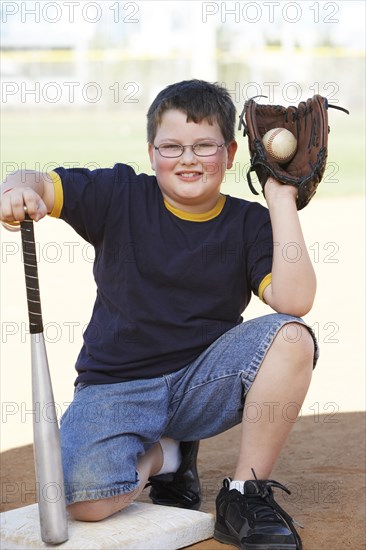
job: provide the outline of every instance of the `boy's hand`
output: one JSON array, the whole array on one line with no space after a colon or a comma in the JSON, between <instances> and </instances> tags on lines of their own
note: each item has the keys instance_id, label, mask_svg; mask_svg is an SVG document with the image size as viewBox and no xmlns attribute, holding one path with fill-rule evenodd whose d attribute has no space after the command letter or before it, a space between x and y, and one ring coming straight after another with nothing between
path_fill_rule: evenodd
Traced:
<instances>
[{"instance_id":1,"label":"boy's hand","mask_svg":"<svg viewBox=\"0 0 366 550\"><path fill-rule=\"evenodd\" d=\"M25 207L30 218L37 222L48 213L52 211L54 204L54 188L52 180L47 173L43 173L32 170L19 170L8 175L3 184L0 199L0 220L7 229L19 228L19 223L25 219Z\"/></svg>"},{"instance_id":2,"label":"boy's hand","mask_svg":"<svg viewBox=\"0 0 366 550\"><path fill-rule=\"evenodd\" d=\"M28 214L34 221L38 221L42 218L47 215L47 208L44 202L38 193L31 188L19 186L19 187L5 189L2 193L0 201L0 220L5 223L20 222L24 220L25 216L25 206Z\"/></svg>"},{"instance_id":3,"label":"boy's hand","mask_svg":"<svg viewBox=\"0 0 366 550\"><path fill-rule=\"evenodd\" d=\"M284 200L289 200L296 205L296 201L298 193L298 189L292 185L284 185L279 182L273 177L268 177L264 189L264 195L269 208L277 205Z\"/></svg>"}]
</instances>

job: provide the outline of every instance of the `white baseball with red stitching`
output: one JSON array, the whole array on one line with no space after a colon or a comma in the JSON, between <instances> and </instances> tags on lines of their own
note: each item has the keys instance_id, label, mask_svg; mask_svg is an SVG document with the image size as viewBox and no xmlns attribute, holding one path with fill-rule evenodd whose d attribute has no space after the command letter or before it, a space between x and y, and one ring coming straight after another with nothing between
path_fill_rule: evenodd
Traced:
<instances>
[{"instance_id":1,"label":"white baseball with red stitching","mask_svg":"<svg viewBox=\"0 0 366 550\"><path fill-rule=\"evenodd\" d=\"M294 135L288 130L284 128L275 128L270 130L263 136L262 140L265 148L271 157L279 163L286 163L290 161L295 154L297 147L297 141Z\"/></svg>"}]
</instances>

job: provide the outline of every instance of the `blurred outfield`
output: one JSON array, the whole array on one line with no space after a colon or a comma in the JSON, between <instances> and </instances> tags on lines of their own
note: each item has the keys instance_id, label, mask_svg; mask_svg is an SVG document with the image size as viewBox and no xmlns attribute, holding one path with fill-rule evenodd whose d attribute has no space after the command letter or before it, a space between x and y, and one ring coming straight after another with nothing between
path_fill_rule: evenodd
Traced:
<instances>
[{"instance_id":1,"label":"blurred outfield","mask_svg":"<svg viewBox=\"0 0 366 550\"><path fill-rule=\"evenodd\" d=\"M98 167L111 167L117 162L131 163L137 171L151 173L147 152L146 133L146 111L131 109L125 104L118 110L96 109L14 110L4 110L2 114L1 135L2 179L12 170L22 168L48 170L60 165ZM329 112L329 123L330 127L328 164L326 172L318 191L319 196L336 196L365 193L365 133L364 128L365 112L352 110L349 116L332 108ZM223 186L223 192L251 200L255 198L248 189L245 175L249 160L247 139L238 133L239 148L234 167L226 176Z\"/></svg>"}]
</instances>

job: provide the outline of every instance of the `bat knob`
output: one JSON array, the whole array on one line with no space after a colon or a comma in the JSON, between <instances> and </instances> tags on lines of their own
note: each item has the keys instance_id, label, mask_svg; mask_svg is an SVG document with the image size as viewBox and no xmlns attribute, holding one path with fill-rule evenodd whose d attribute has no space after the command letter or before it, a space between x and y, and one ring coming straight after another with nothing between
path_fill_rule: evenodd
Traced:
<instances>
[{"instance_id":1,"label":"bat knob","mask_svg":"<svg viewBox=\"0 0 366 550\"><path fill-rule=\"evenodd\" d=\"M11 232L16 232L20 231L21 227L20 226L20 222L4 222L2 221L1 223L3 227L7 230Z\"/></svg>"}]
</instances>

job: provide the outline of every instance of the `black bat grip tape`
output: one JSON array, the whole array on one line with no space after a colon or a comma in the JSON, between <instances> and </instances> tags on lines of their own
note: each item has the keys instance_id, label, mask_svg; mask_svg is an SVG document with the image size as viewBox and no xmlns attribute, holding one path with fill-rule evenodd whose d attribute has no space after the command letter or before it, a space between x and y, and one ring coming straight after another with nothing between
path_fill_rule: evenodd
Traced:
<instances>
[{"instance_id":1,"label":"black bat grip tape","mask_svg":"<svg viewBox=\"0 0 366 550\"><path fill-rule=\"evenodd\" d=\"M21 224L21 232L24 268L26 287L29 321L29 329L31 334L43 333L43 325L41 308L37 260L34 233L33 221L27 214L25 220Z\"/></svg>"}]
</instances>

